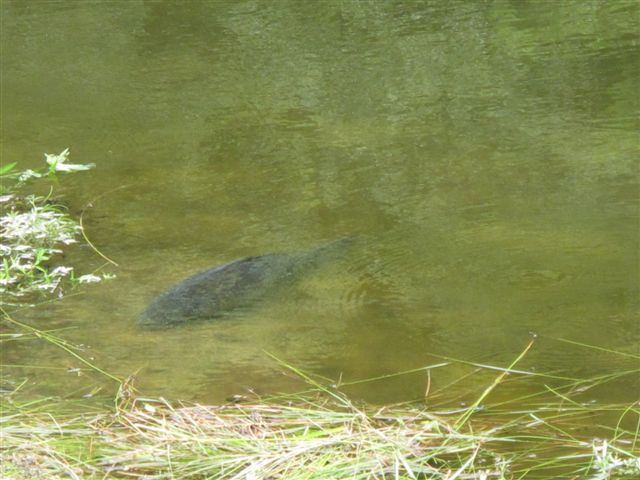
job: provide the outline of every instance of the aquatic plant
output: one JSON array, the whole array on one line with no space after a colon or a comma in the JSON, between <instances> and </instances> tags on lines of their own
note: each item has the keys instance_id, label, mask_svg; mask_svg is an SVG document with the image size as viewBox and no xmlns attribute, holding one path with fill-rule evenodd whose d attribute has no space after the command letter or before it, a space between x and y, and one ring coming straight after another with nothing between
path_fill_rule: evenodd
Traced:
<instances>
[{"instance_id":1,"label":"aquatic plant","mask_svg":"<svg viewBox=\"0 0 640 480\"><path fill-rule=\"evenodd\" d=\"M68 147L59 154L49 154L45 153L45 162L48 166L36 170L28 169L22 171L16 170L17 162L13 162L0 166L0 194L16 191L31 179L48 177L50 178L55 177L58 172L66 173L87 170L95 167L95 163L85 164L67 164L70 152Z\"/></svg>"},{"instance_id":2,"label":"aquatic plant","mask_svg":"<svg viewBox=\"0 0 640 480\"><path fill-rule=\"evenodd\" d=\"M59 264L52 261L68 246L77 242L77 238L82 231L77 221L71 218L63 206L52 200L51 192L45 197L33 195L22 195L18 192L30 179L53 178L60 172L72 172L90 169L94 164L68 164L69 148L57 155L44 154L47 166L37 170L17 171L15 162L3 166L0 170L0 205L2 209L0 220L0 286L1 304L12 304L6 297L17 298L36 292L56 292L61 295L61 281L66 278L78 283L94 281L101 278L94 275L75 276L73 267Z\"/></svg>"}]
</instances>

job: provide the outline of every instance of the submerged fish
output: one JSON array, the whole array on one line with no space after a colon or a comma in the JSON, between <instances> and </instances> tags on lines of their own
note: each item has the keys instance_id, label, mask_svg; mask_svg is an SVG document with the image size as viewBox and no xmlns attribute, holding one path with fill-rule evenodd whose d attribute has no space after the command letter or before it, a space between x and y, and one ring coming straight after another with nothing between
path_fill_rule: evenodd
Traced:
<instances>
[{"instance_id":1,"label":"submerged fish","mask_svg":"<svg viewBox=\"0 0 640 480\"><path fill-rule=\"evenodd\" d=\"M302 273L332 258L338 257L352 242L352 238L342 238L304 253L296 254L276 253L247 257L198 273L184 280L154 299L140 316L138 323L143 326L154 327L168 327L199 319L209 319L226 315L243 308L246 308L276 289L293 281Z\"/></svg>"}]
</instances>

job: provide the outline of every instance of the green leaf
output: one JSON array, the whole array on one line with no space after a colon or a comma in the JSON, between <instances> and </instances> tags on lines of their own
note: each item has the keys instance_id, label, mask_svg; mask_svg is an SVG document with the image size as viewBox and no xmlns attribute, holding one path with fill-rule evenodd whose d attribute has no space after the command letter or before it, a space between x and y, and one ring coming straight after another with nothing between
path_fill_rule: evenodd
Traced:
<instances>
[{"instance_id":1,"label":"green leaf","mask_svg":"<svg viewBox=\"0 0 640 480\"><path fill-rule=\"evenodd\" d=\"M0 175L5 174L9 172L16 166L17 162L14 162L10 163L0 167Z\"/></svg>"}]
</instances>

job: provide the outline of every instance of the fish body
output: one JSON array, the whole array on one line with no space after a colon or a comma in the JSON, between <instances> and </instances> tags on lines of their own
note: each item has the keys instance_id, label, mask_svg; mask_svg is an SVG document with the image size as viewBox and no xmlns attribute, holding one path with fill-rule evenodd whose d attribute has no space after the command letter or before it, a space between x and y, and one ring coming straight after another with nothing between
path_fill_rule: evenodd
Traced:
<instances>
[{"instance_id":1,"label":"fish body","mask_svg":"<svg viewBox=\"0 0 640 480\"><path fill-rule=\"evenodd\" d=\"M302 273L339 254L351 243L351 239L345 238L315 248L309 252L298 254L275 253L258 256L245 257L198 273L182 281L154 299L140 316L138 322L141 326L161 328L173 326L201 319L208 319L225 316L252 305L271 292L294 281Z\"/></svg>"}]
</instances>

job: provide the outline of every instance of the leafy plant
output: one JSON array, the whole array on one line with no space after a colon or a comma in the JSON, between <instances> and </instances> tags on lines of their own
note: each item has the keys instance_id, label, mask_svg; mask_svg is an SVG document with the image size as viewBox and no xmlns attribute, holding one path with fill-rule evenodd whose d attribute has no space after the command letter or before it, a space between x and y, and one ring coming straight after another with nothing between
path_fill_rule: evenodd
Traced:
<instances>
[{"instance_id":1,"label":"leafy plant","mask_svg":"<svg viewBox=\"0 0 640 480\"><path fill-rule=\"evenodd\" d=\"M50 196L21 195L17 193L29 180L55 177L58 172L67 173L87 170L94 167L94 164L68 164L69 148L56 155L45 154L46 166L36 170L29 169L22 171L17 170L15 161L0 167L0 205L2 209L0 220L0 292L3 298L0 304L7 304L6 297L22 297L33 292L62 292L59 288L62 280L67 277L74 282L91 282L101 278L94 275L75 276L73 267L52 264L55 257L63 252L64 248L77 242L77 238L82 230L80 225L70 217L63 206L52 201Z\"/></svg>"}]
</instances>

